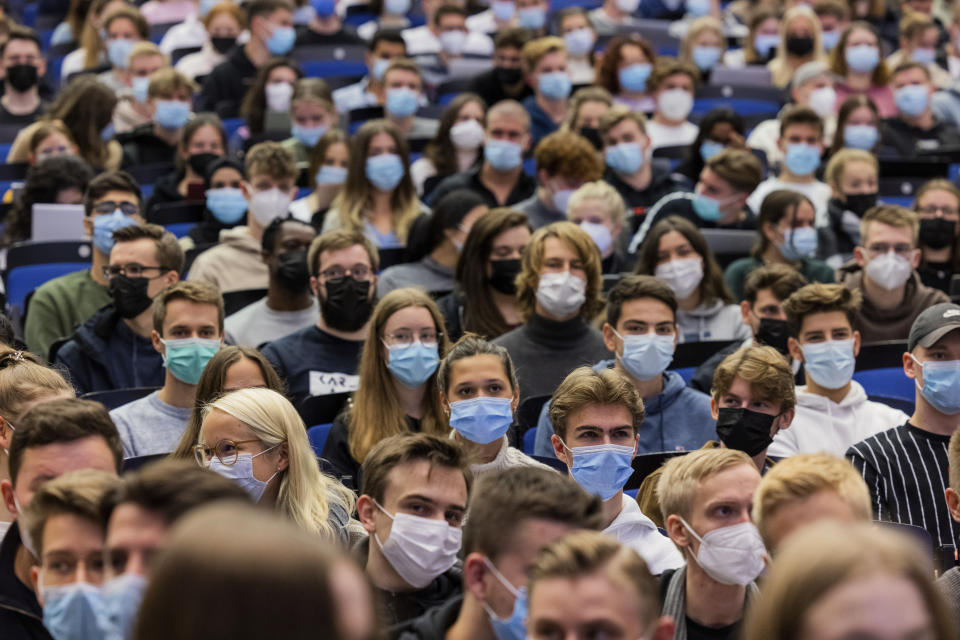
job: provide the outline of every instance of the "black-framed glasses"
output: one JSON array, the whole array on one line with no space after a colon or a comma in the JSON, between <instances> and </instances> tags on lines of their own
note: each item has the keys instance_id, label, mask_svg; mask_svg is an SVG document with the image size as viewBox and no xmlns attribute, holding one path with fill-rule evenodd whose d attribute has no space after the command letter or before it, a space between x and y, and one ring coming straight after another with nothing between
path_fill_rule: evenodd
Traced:
<instances>
[{"instance_id":1,"label":"black-framed glasses","mask_svg":"<svg viewBox=\"0 0 960 640\"><path fill-rule=\"evenodd\" d=\"M320 276L325 280L337 280L345 277L348 275L352 277L356 280L363 281L368 280L372 273L371 268L367 265L357 263L349 268L345 268L339 265L335 265L321 271Z\"/></svg>"},{"instance_id":2,"label":"black-framed glasses","mask_svg":"<svg viewBox=\"0 0 960 640\"><path fill-rule=\"evenodd\" d=\"M161 273L167 270L164 266L147 266L134 263L125 265L106 265L102 267L104 277L108 280L118 275L133 278L147 277L145 271L156 271Z\"/></svg>"},{"instance_id":3,"label":"black-framed glasses","mask_svg":"<svg viewBox=\"0 0 960 640\"><path fill-rule=\"evenodd\" d=\"M103 201L93 206L94 213L99 214L111 214L118 209L126 216L134 215L140 213L140 208L138 204L127 202L122 202L118 203L113 201Z\"/></svg>"},{"instance_id":4,"label":"black-framed glasses","mask_svg":"<svg viewBox=\"0 0 960 640\"><path fill-rule=\"evenodd\" d=\"M260 442L260 439L252 439L237 441L226 439L221 439L212 448L202 444L198 444L194 446L194 451L195 457L199 465L204 467L208 466L213 457L218 458L223 465L230 466L236 464L239 454L239 446L247 443Z\"/></svg>"}]
</instances>

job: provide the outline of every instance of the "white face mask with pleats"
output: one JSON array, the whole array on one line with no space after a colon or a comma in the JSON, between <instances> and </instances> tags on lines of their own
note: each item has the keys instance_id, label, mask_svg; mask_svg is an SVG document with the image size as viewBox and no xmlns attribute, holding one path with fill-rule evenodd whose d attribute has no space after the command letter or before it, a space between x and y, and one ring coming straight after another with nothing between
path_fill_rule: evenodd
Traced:
<instances>
[{"instance_id":1,"label":"white face mask with pleats","mask_svg":"<svg viewBox=\"0 0 960 640\"><path fill-rule=\"evenodd\" d=\"M755 580L764 571L767 552L761 537L755 525L750 521L709 531L703 537L699 536L687 522L680 518L683 525L701 544L695 558L696 563L714 580L723 584L744 586Z\"/></svg>"},{"instance_id":2,"label":"white face mask with pleats","mask_svg":"<svg viewBox=\"0 0 960 640\"><path fill-rule=\"evenodd\" d=\"M403 513L391 514L375 501L376 506L394 522L387 540L383 543L375 533L374 538L385 557L400 577L416 589L423 589L438 576L451 568L456 561L461 546L462 530L451 526L446 521L425 518Z\"/></svg>"}]
</instances>

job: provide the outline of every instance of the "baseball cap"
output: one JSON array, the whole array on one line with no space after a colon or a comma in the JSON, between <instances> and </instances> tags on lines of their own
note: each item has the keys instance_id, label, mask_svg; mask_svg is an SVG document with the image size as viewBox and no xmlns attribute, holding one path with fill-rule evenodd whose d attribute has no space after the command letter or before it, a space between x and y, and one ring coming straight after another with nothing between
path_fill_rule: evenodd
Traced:
<instances>
[{"instance_id":1,"label":"baseball cap","mask_svg":"<svg viewBox=\"0 0 960 640\"><path fill-rule=\"evenodd\" d=\"M941 303L924 310L915 320L910 331L908 341L908 351L912 351L918 344L928 349L950 331L960 329L960 305L949 303Z\"/></svg>"}]
</instances>

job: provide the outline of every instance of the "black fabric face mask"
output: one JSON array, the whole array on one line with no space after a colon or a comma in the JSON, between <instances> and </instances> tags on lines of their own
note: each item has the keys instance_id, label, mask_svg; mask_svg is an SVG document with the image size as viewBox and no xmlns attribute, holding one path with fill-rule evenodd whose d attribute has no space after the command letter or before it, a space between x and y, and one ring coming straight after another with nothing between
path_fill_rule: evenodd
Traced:
<instances>
[{"instance_id":1,"label":"black fabric face mask","mask_svg":"<svg viewBox=\"0 0 960 640\"><path fill-rule=\"evenodd\" d=\"M148 309L152 305L152 300L147 294L149 280L145 278L131 278L124 275L116 275L110 279L108 289L118 314L124 319L132 319Z\"/></svg>"},{"instance_id":2,"label":"black fabric face mask","mask_svg":"<svg viewBox=\"0 0 960 640\"><path fill-rule=\"evenodd\" d=\"M522 78L522 69L518 68L511 68L495 67L494 70L496 78L501 84L512 85L517 84Z\"/></svg>"},{"instance_id":3,"label":"black fabric face mask","mask_svg":"<svg viewBox=\"0 0 960 640\"><path fill-rule=\"evenodd\" d=\"M956 238L956 222L942 218L932 218L919 220L919 240L921 245L933 249L943 249L953 244Z\"/></svg>"},{"instance_id":4,"label":"black fabric face mask","mask_svg":"<svg viewBox=\"0 0 960 640\"><path fill-rule=\"evenodd\" d=\"M579 132L581 136L588 140L592 144L595 149L599 151L603 149L603 143L598 129L593 127L582 127Z\"/></svg>"},{"instance_id":5,"label":"black fabric face mask","mask_svg":"<svg viewBox=\"0 0 960 640\"><path fill-rule=\"evenodd\" d=\"M756 336L756 341L761 344L773 347L782 354L786 355L789 353L788 348L788 333L787 322L783 320L767 318L761 318L759 327Z\"/></svg>"},{"instance_id":6,"label":"black fabric face mask","mask_svg":"<svg viewBox=\"0 0 960 640\"><path fill-rule=\"evenodd\" d=\"M752 457L757 455L766 449L773 439L770 435L771 429L775 416L740 408L719 408L716 430L719 438L728 448L742 451Z\"/></svg>"},{"instance_id":7,"label":"black fabric face mask","mask_svg":"<svg viewBox=\"0 0 960 640\"><path fill-rule=\"evenodd\" d=\"M369 297L370 282L357 280L350 276L326 281L326 297L320 299L320 311L325 323L331 328L341 331L350 332L360 330L369 319L374 303Z\"/></svg>"},{"instance_id":8,"label":"black fabric face mask","mask_svg":"<svg viewBox=\"0 0 960 640\"><path fill-rule=\"evenodd\" d=\"M517 288L515 282L517 276L520 272L521 268L521 259L508 259L506 260L497 260L491 261L492 274L489 280L490 285L498 292L508 295L512 295L516 294Z\"/></svg>"},{"instance_id":9,"label":"black fabric face mask","mask_svg":"<svg viewBox=\"0 0 960 640\"><path fill-rule=\"evenodd\" d=\"M862 218L866 211L877 205L878 192L865 194L851 194L845 195L845 200L844 205L847 210Z\"/></svg>"},{"instance_id":10,"label":"black fabric face mask","mask_svg":"<svg viewBox=\"0 0 960 640\"><path fill-rule=\"evenodd\" d=\"M211 37L211 44L218 53L225 54L236 45L236 38L228 37Z\"/></svg>"},{"instance_id":11,"label":"black fabric face mask","mask_svg":"<svg viewBox=\"0 0 960 640\"><path fill-rule=\"evenodd\" d=\"M276 265L276 276L278 284L285 290L296 293L301 293L309 287L310 277L307 265L307 250L302 250L285 252L277 256Z\"/></svg>"},{"instance_id":12,"label":"black fabric face mask","mask_svg":"<svg viewBox=\"0 0 960 640\"><path fill-rule=\"evenodd\" d=\"M200 153L198 154L193 154L188 157L188 163L192 170L199 176L205 176L210 165L221 157L215 154L209 153Z\"/></svg>"},{"instance_id":13,"label":"black fabric face mask","mask_svg":"<svg viewBox=\"0 0 960 640\"><path fill-rule=\"evenodd\" d=\"M797 56L804 56L810 54L814 48L814 40L812 36L789 36L786 40L786 49L788 53Z\"/></svg>"},{"instance_id":14,"label":"black fabric face mask","mask_svg":"<svg viewBox=\"0 0 960 640\"><path fill-rule=\"evenodd\" d=\"M31 88L37 84L38 80L38 71L36 66L27 64L16 64L6 70L6 78L9 82L12 88L19 92L23 92Z\"/></svg>"}]
</instances>

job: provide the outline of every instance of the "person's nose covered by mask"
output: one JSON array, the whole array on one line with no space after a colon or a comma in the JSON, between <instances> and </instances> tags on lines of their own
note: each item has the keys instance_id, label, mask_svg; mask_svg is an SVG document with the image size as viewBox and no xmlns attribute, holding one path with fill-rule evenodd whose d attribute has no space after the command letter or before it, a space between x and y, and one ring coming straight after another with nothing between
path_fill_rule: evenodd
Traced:
<instances>
[{"instance_id":1,"label":"person's nose covered by mask","mask_svg":"<svg viewBox=\"0 0 960 640\"><path fill-rule=\"evenodd\" d=\"M271 269L272 275L280 287L291 293L301 293L310 287L310 276L307 261L307 249L298 249L300 250L286 251L276 256L275 262Z\"/></svg>"}]
</instances>

